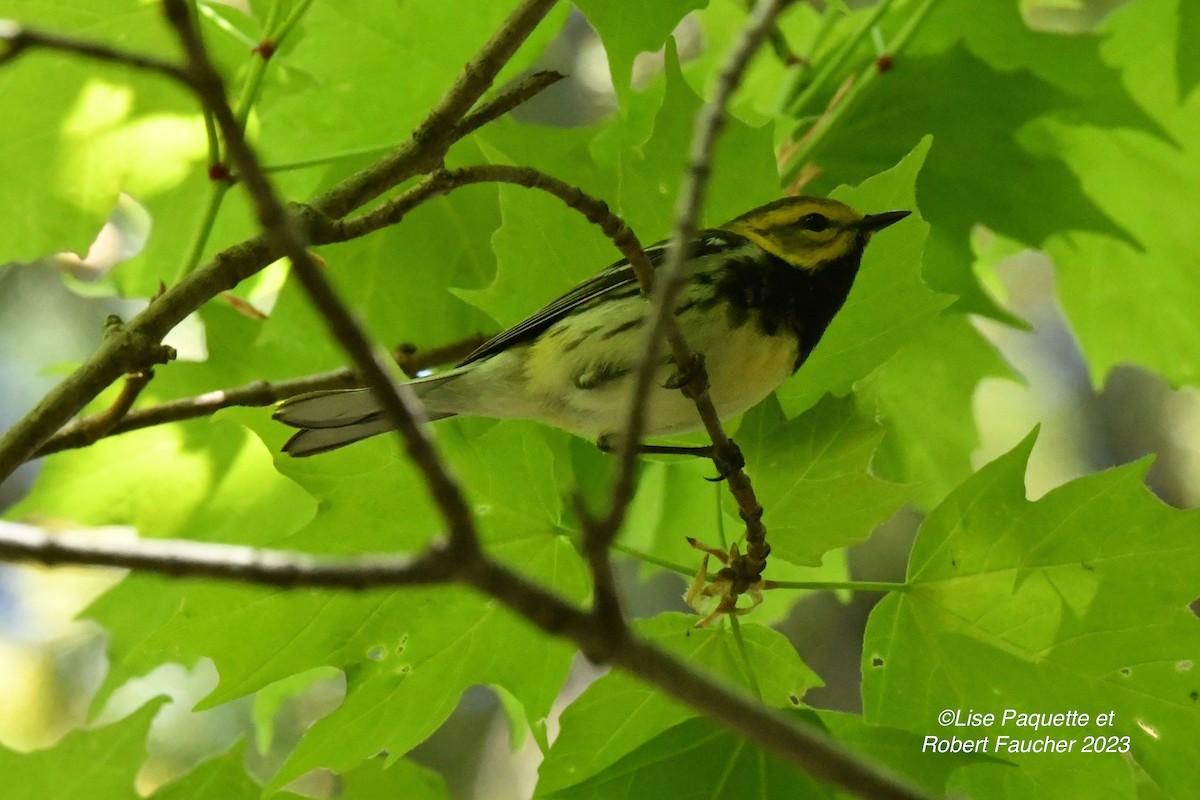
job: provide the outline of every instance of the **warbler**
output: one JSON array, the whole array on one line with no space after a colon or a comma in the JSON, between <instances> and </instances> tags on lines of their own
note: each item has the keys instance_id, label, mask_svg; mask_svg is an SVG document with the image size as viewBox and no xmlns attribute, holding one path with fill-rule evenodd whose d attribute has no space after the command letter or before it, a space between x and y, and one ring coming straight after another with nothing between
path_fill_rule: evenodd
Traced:
<instances>
[{"instance_id":1,"label":"warbler","mask_svg":"<svg viewBox=\"0 0 1200 800\"><path fill-rule=\"evenodd\" d=\"M688 247L691 277L672 311L689 348L704 355L712 400L721 418L741 414L766 397L803 364L846 299L871 235L909 215L907 210L864 215L833 199L791 196L757 208L713 229L700 231ZM455 368L408 382L431 421L458 415L535 419L591 439L609 441L623 431L636 368L641 356L650 309L629 263L623 259L588 279L520 323L484 343ZM322 453L386 431L392 427L368 389L317 391L286 399L274 411L276 420L301 429L283 448L294 457ZM663 357L646 409L645 435L650 438L698 429L701 423L693 403L669 383L676 366L669 355ZM666 241L645 250L656 269L667 260Z\"/></svg>"}]
</instances>

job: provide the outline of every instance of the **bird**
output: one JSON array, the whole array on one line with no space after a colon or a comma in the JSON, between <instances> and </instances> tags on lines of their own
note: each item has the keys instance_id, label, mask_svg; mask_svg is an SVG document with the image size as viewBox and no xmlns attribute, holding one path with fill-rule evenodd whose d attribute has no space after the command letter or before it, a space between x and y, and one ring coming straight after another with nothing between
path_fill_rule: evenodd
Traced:
<instances>
[{"instance_id":1,"label":"bird","mask_svg":"<svg viewBox=\"0 0 1200 800\"><path fill-rule=\"evenodd\" d=\"M673 315L690 349L704 356L712 402L722 419L741 414L764 399L802 366L847 298L872 235L910 215L904 210L865 214L831 198L796 196L769 202L714 228L699 231L689 243L690 278L674 303ZM489 339L454 368L407 382L431 421L462 415L507 419L533 419L605 445L617 439L624 427L636 369L643 350L650 307L628 260L621 260L587 279L518 324ZM276 420L299 429L282 450L296 458L317 455L391 430L393 426L368 388L307 392L282 401L273 413ZM655 369L656 384L646 403L645 438L668 436L697 429L702 425L693 402L673 387L678 376L672 355L666 354ZM656 270L667 261L669 245L665 240L644 250Z\"/></svg>"}]
</instances>

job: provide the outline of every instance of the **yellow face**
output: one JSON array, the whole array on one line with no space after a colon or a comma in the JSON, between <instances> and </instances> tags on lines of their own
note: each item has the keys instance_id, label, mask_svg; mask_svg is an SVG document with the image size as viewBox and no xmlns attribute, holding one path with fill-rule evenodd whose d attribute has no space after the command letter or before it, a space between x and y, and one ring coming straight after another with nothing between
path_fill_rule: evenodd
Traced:
<instances>
[{"instance_id":1,"label":"yellow face","mask_svg":"<svg viewBox=\"0 0 1200 800\"><path fill-rule=\"evenodd\" d=\"M721 226L750 240L765 250L801 269L816 271L825 265L864 247L873 226L864 226L864 215L837 201L825 198L791 197L779 200L750 211Z\"/></svg>"}]
</instances>

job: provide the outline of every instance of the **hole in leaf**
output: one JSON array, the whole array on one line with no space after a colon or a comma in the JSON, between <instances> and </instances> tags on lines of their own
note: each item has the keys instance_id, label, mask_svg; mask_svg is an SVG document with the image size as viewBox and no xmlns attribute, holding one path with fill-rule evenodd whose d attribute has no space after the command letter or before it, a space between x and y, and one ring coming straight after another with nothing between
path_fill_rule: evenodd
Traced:
<instances>
[{"instance_id":1,"label":"hole in leaf","mask_svg":"<svg viewBox=\"0 0 1200 800\"><path fill-rule=\"evenodd\" d=\"M872 656L872 666L878 668L884 666L884 659L878 656Z\"/></svg>"},{"instance_id":2,"label":"hole in leaf","mask_svg":"<svg viewBox=\"0 0 1200 800\"><path fill-rule=\"evenodd\" d=\"M789 700L793 705L798 706L800 705L800 699L797 695L793 694L789 694Z\"/></svg>"},{"instance_id":3,"label":"hole in leaf","mask_svg":"<svg viewBox=\"0 0 1200 800\"><path fill-rule=\"evenodd\" d=\"M1127 667L1120 669L1120 674L1125 677L1131 677L1131 669Z\"/></svg>"}]
</instances>

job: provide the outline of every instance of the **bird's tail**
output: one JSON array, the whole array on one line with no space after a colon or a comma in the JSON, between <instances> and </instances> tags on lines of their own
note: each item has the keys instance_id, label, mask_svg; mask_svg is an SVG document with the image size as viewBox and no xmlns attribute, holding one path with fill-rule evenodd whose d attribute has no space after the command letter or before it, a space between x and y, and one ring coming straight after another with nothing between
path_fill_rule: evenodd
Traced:
<instances>
[{"instance_id":1,"label":"bird's tail","mask_svg":"<svg viewBox=\"0 0 1200 800\"><path fill-rule=\"evenodd\" d=\"M300 429L283 447L283 451L295 457L304 457L323 453L394 429L370 389L355 389L315 391L291 397L279 404L273 415L274 419ZM409 384L420 398L428 390L453 377L457 374L452 372L414 381ZM454 416L456 412L427 409L427 416L430 421Z\"/></svg>"}]
</instances>

